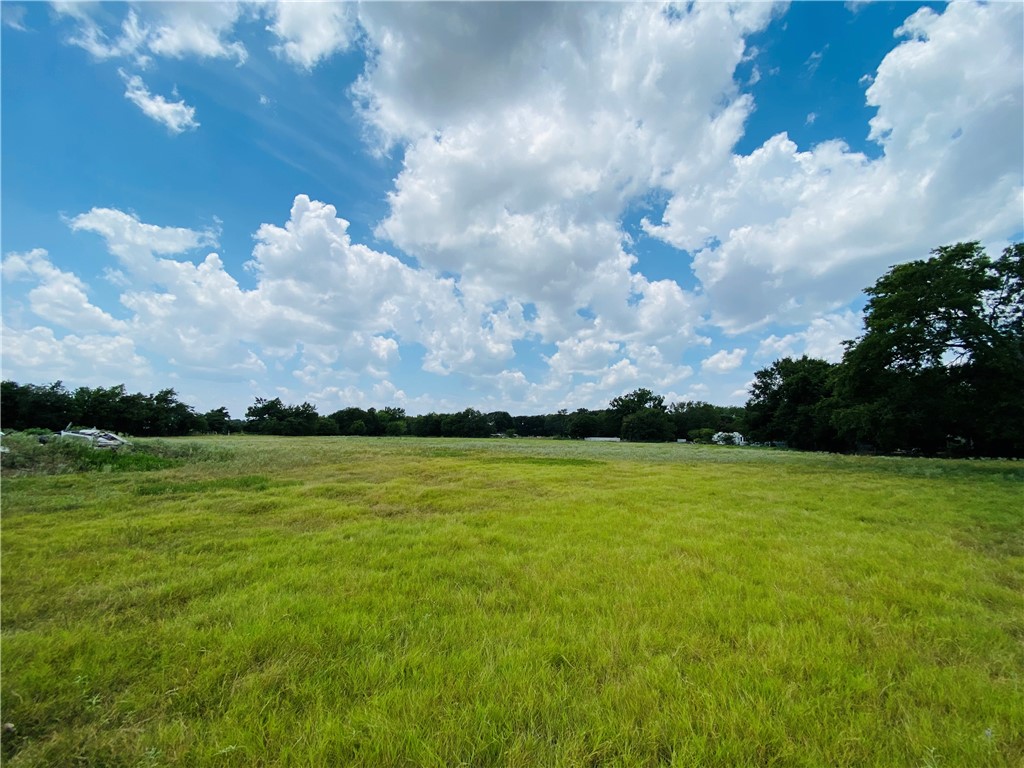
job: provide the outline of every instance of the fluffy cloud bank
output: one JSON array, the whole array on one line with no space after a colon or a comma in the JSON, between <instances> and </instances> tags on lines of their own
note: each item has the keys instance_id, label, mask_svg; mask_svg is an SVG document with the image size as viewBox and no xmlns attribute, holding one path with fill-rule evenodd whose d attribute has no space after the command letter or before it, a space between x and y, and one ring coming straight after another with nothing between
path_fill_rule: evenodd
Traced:
<instances>
[{"instance_id":1,"label":"fluffy cloud bank","mask_svg":"<svg viewBox=\"0 0 1024 768\"><path fill-rule=\"evenodd\" d=\"M1024 104L1022 100L1022 8L1018 4L953 4L940 14L928 9L917 10L895 33L904 39L885 57L866 92L867 103L879 110L870 123L869 138L881 144L882 156L874 161L835 140L801 152L785 133L772 137L749 156L734 156L702 184L669 183L671 197L660 223L648 223L647 230L677 247L695 252L694 268L711 302L715 323L737 331L775 321L800 324L850 301L851 289L868 285L891 264L922 256L937 245L964 239L992 240L1018 234L1022 226L1024 147Z\"/></svg>"},{"instance_id":2,"label":"fluffy cloud bank","mask_svg":"<svg viewBox=\"0 0 1024 768\"><path fill-rule=\"evenodd\" d=\"M355 46L363 46L367 64L348 92L374 151L403 159L375 231L381 251L352 241L345 212L298 194L288 214L258 228L248 269L256 284L246 290L215 252L215 233L149 224L123 211L99 207L69 220L75 232L100 234L118 265L119 309L94 307L83 279L56 268L43 251L7 255L4 280L27 281L26 312L115 348L130 360L169 358L177 371L245 380L284 372L296 396L339 406L344 398L393 397L430 408L431 402L408 397L396 376L411 364L450 382L458 402L522 410L598 404L636 385L720 398L708 385L734 386L774 355L809 353L836 359L840 340L857 334L858 318L850 304L886 267L959 239L997 240L1020 234L1024 201L1023 11L1019 4L952 4L940 13L922 8L895 30L893 49L865 81L865 103L877 111L862 133L878 148L877 157L852 150L841 137L802 149L785 132L770 137L748 155L735 152L755 103L738 69L756 54L746 41L785 10L772 4L726 5L488 3L318 5L142 5L106 28L83 6L62 7L76 25L72 41L98 59L126 58L142 68L160 57L221 58L244 66L251 52L236 38L241 21L260 21L276 58L304 72ZM666 205L643 222L643 232L667 244L674 274L693 273L693 285L656 275L623 223L632 207L653 197ZM140 76L123 74L128 98L174 133L196 126L193 108L151 94ZM26 318L5 325L5 349L29 366L29 341L60 354L67 339Z\"/></svg>"}]
</instances>

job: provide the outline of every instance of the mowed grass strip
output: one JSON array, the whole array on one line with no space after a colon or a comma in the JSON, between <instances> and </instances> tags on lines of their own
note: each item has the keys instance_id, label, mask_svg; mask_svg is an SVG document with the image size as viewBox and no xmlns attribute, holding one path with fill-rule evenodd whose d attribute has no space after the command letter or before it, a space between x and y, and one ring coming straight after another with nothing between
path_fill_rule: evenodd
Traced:
<instances>
[{"instance_id":1,"label":"mowed grass strip","mask_svg":"<svg viewBox=\"0 0 1024 768\"><path fill-rule=\"evenodd\" d=\"M2 518L2 718L17 730L2 737L4 765L181 766L459 765L500 766L808 765L1017 766L1024 760L1024 473L1016 463L900 461L734 449L512 441L260 438L210 441L233 450L232 460L155 472L5 479Z\"/></svg>"}]
</instances>

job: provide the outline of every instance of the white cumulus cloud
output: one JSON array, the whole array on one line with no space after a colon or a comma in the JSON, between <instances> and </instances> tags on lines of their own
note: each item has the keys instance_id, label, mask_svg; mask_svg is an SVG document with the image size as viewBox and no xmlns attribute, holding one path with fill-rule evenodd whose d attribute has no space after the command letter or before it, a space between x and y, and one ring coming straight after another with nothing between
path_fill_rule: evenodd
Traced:
<instances>
[{"instance_id":1,"label":"white cumulus cloud","mask_svg":"<svg viewBox=\"0 0 1024 768\"><path fill-rule=\"evenodd\" d=\"M693 267L713 308L712 320L727 330L738 331L776 321L799 324L844 305L892 264L921 256L937 245L963 240L1007 238L1024 229L1024 144L1024 73L1021 30L1024 10L1019 4L954 3L941 14L926 9L916 12L897 32L908 37L884 58L867 92L867 103L879 110L870 123L870 135L885 151L873 160L835 139L801 152L786 134L777 134L748 156L735 155L700 185L670 183L671 197L660 224L648 223L648 232L697 254Z\"/></svg>"},{"instance_id":2,"label":"white cumulus cloud","mask_svg":"<svg viewBox=\"0 0 1024 768\"><path fill-rule=\"evenodd\" d=\"M346 50L353 44L358 29L353 3L288 2L274 4L269 11L273 23L267 28L283 42L272 47L277 54L299 67L309 70L325 59L338 52Z\"/></svg>"},{"instance_id":3,"label":"white cumulus cloud","mask_svg":"<svg viewBox=\"0 0 1024 768\"><path fill-rule=\"evenodd\" d=\"M131 346L130 354L169 355L180 369L245 379L283 370L289 393L370 399L376 391L423 405L429 401L400 391L395 369L414 353L425 371L448 378L495 407L597 406L634 385L697 395L735 390L750 375L745 366L790 353L838 359L841 341L860 332L853 302L886 268L958 239L1004 240L1024 230L1024 65L1021 4L964 2L908 14L877 70L860 79L874 116L859 133L803 148L782 131L744 155L735 150L757 105L748 89L762 73L747 38L767 27L780 5L699 3L669 8L644 3L224 4L56 5L72 29L71 40L98 59L125 59L145 67L162 57L247 60L238 22L264 22L277 57L307 72L356 45L365 47L366 68L349 90L374 151L401 159L374 234L382 244L372 248L351 240L348 222L333 206L300 194L281 216L258 227L245 289L216 253L217 233L148 224L126 211L99 207L68 220L74 231L100 234L117 263L104 269L122 307L111 313L89 304L86 281L54 267L45 253L8 255L4 277L34 284L21 302L33 313ZM121 71L128 99L174 134L198 127L194 106L152 93L140 76ZM636 204L664 200L664 210L650 213L635 241L624 222ZM12 331L51 345L65 342L23 322ZM639 244L645 236L663 240L657 265ZM807 71L822 65L827 46L806 59ZM799 113L796 123L815 124L817 112ZM726 349L704 348L724 333ZM538 350L533 361L521 357L524 346ZM872 150L850 147L865 136ZM692 282L662 278L685 273Z\"/></svg>"},{"instance_id":4,"label":"white cumulus cloud","mask_svg":"<svg viewBox=\"0 0 1024 768\"><path fill-rule=\"evenodd\" d=\"M145 6L147 10L155 11L147 46L154 54L175 58L193 55L203 58L232 58L240 65L247 61L248 53L243 43L228 38L243 11L243 4L232 2L160 2Z\"/></svg>"},{"instance_id":5,"label":"white cumulus cloud","mask_svg":"<svg viewBox=\"0 0 1024 768\"><path fill-rule=\"evenodd\" d=\"M739 368L742 364L746 355L746 349L742 348L739 348L729 351L722 349L702 361L702 370L717 374L724 374Z\"/></svg>"},{"instance_id":6,"label":"white cumulus cloud","mask_svg":"<svg viewBox=\"0 0 1024 768\"><path fill-rule=\"evenodd\" d=\"M841 313L833 313L814 319L804 330L780 336L772 334L761 340L755 354L755 358L766 361L786 357L798 357L804 355L837 363L842 357L844 349L843 342L857 338L862 333L862 319L860 314L848 310Z\"/></svg>"},{"instance_id":7,"label":"white cumulus cloud","mask_svg":"<svg viewBox=\"0 0 1024 768\"><path fill-rule=\"evenodd\" d=\"M389 197L390 212L377 231L432 269L458 274L460 291L470 300L528 303L537 310L527 329L557 349L548 359L550 377L564 380L578 374L591 378L588 387L615 388L631 376L643 357L653 367L652 347L659 349L658 367L642 372L666 381L680 381L692 372L680 360L687 347L702 343L703 299L670 280L648 280L621 227L621 217L628 202L671 180L693 180L725 164L753 104L732 77L748 51L743 38L771 20L773 6L697 5L670 15L655 5L544 5L455 4L410 12L384 4L361 7L360 18L375 56L354 89L367 119L385 143L404 143L404 166Z\"/></svg>"},{"instance_id":8,"label":"white cumulus cloud","mask_svg":"<svg viewBox=\"0 0 1024 768\"><path fill-rule=\"evenodd\" d=\"M10 253L3 259L2 272L5 281L32 280L38 284L28 292L29 305L32 311L40 320L62 326L67 329L80 332L99 331L123 331L126 325L89 301L86 284L74 274L61 270L53 265L45 249L34 249L26 253Z\"/></svg>"}]
</instances>

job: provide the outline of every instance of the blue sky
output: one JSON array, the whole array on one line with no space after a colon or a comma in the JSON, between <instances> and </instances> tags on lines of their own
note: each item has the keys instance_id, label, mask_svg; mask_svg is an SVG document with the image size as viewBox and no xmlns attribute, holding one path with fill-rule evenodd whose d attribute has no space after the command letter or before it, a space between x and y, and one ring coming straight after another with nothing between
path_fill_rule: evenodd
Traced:
<instances>
[{"instance_id":1,"label":"blue sky","mask_svg":"<svg viewBox=\"0 0 1024 768\"><path fill-rule=\"evenodd\" d=\"M978 238L995 252L1024 232L1024 7L1020 3L564 4L2 3L2 129L3 377L23 382L113 386L148 392L169 386L202 411L225 404L238 417L259 396L313 402L323 414L348 406L403 406L411 413L472 407L523 413L605 406L610 398L643 385L674 399L742 404L754 372L781 356L807 354L834 360L861 328L862 290L893 264L926 256L934 246Z\"/></svg>"}]
</instances>

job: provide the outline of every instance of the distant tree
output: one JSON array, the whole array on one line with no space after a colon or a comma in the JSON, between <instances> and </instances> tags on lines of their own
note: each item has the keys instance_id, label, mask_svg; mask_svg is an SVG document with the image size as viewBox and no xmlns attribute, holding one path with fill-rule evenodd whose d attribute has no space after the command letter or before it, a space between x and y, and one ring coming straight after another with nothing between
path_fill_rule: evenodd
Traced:
<instances>
[{"instance_id":1,"label":"distant tree","mask_svg":"<svg viewBox=\"0 0 1024 768\"><path fill-rule=\"evenodd\" d=\"M335 412L328 416L338 424L339 434L351 434L350 429L351 425L356 421L363 421L367 413L361 409L354 407L349 407Z\"/></svg>"},{"instance_id":2,"label":"distant tree","mask_svg":"<svg viewBox=\"0 0 1024 768\"><path fill-rule=\"evenodd\" d=\"M218 434L227 434L229 430L229 425L231 418L228 409L224 406L211 410L204 414L208 430Z\"/></svg>"},{"instance_id":3,"label":"distant tree","mask_svg":"<svg viewBox=\"0 0 1024 768\"><path fill-rule=\"evenodd\" d=\"M610 407L605 419L604 427L608 435L621 435L624 427L624 421L628 416L644 410L654 410L663 412L667 411L663 396L655 395L651 390L644 388L639 388L631 392L614 398L609 403Z\"/></svg>"},{"instance_id":4,"label":"distant tree","mask_svg":"<svg viewBox=\"0 0 1024 768\"><path fill-rule=\"evenodd\" d=\"M720 431L731 432L736 431L746 434L747 430L745 409L737 406L720 406L701 401L688 401L671 404L668 410L675 424L677 438L687 438L692 430L704 428Z\"/></svg>"},{"instance_id":5,"label":"distant tree","mask_svg":"<svg viewBox=\"0 0 1024 768\"><path fill-rule=\"evenodd\" d=\"M315 428L315 434L321 436L331 436L339 434L338 426L336 421L326 416L320 416L316 419Z\"/></svg>"},{"instance_id":6,"label":"distant tree","mask_svg":"<svg viewBox=\"0 0 1024 768\"><path fill-rule=\"evenodd\" d=\"M640 388L629 393L613 398L610 402L610 407L624 417L642 410L648 409L665 412L664 396L654 394L650 389Z\"/></svg>"},{"instance_id":7,"label":"distant tree","mask_svg":"<svg viewBox=\"0 0 1024 768\"><path fill-rule=\"evenodd\" d=\"M391 436L398 436L406 434L407 430L407 418L404 409L399 407L386 407L377 412L377 423L380 434Z\"/></svg>"},{"instance_id":8,"label":"distant tree","mask_svg":"<svg viewBox=\"0 0 1024 768\"><path fill-rule=\"evenodd\" d=\"M598 432L598 436L603 436L610 437L619 436L621 432L623 418L620 413L610 408L593 412L598 418L600 425Z\"/></svg>"},{"instance_id":9,"label":"distant tree","mask_svg":"<svg viewBox=\"0 0 1024 768\"><path fill-rule=\"evenodd\" d=\"M317 434L319 416L314 406L306 402L296 406L286 406L278 397L271 400L257 398L253 406L246 410L247 430L261 434L299 436Z\"/></svg>"},{"instance_id":10,"label":"distant tree","mask_svg":"<svg viewBox=\"0 0 1024 768\"><path fill-rule=\"evenodd\" d=\"M461 412L443 416L441 424L441 435L447 437L486 437L490 435L490 427L487 417L475 409L469 408Z\"/></svg>"},{"instance_id":11,"label":"distant tree","mask_svg":"<svg viewBox=\"0 0 1024 768\"><path fill-rule=\"evenodd\" d=\"M691 442L706 444L713 442L713 437L717 432L717 430L710 428L698 428L690 431L687 437Z\"/></svg>"},{"instance_id":12,"label":"distant tree","mask_svg":"<svg viewBox=\"0 0 1024 768\"><path fill-rule=\"evenodd\" d=\"M0 421L6 430L21 430L36 427L55 431L61 429L70 421L75 420L77 416L71 394L60 381L44 386L30 384L22 385L6 379L0 386Z\"/></svg>"},{"instance_id":13,"label":"distant tree","mask_svg":"<svg viewBox=\"0 0 1024 768\"><path fill-rule=\"evenodd\" d=\"M568 410L563 408L559 410L554 414L549 414L544 417L544 424L543 435L551 437L568 437L569 420Z\"/></svg>"},{"instance_id":14,"label":"distant tree","mask_svg":"<svg viewBox=\"0 0 1024 768\"><path fill-rule=\"evenodd\" d=\"M673 421L665 410L651 407L636 411L624 417L622 424L621 438L633 442L667 442L675 439L675 426Z\"/></svg>"},{"instance_id":15,"label":"distant tree","mask_svg":"<svg viewBox=\"0 0 1024 768\"><path fill-rule=\"evenodd\" d=\"M514 428L518 435L526 437L540 436L545 434L545 416L541 415L530 415L526 416L518 416L513 418Z\"/></svg>"},{"instance_id":16,"label":"distant tree","mask_svg":"<svg viewBox=\"0 0 1024 768\"><path fill-rule=\"evenodd\" d=\"M281 434L281 424L285 417L285 407L280 398L268 399L257 397L253 405L246 410L246 423L247 431L263 434Z\"/></svg>"},{"instance_id":17,"label":"distant tree","mask_svg":"<svg viewBox=\"0 0 1024 768\"><path fill-rule=\"evenodd\" d=\"M414 436L421 437L437 437L441 436L442 417L436 413L432 412L430 413L414 417L407 420L409 430Z\"/></svg>"},{"instance_id":18,"label":"distant tree","mask_svg":"<svg viewBox=\"0 0 1024 768\"><path fill-rule=\"evenodd\" d=\"M121 384L108 388L98 387L94 388L80 387L75 390L73 397L75 416L75 421L85 426L95 426L122 432L123 422L122 413L120 409L121 401L127 395L125 385ZM157 430L154 434L163 434Z\"/></svg>"},{"instance_id":19,"label":"distant tree","mask_svg":"<svg viewBox=\"0 0 1024 768\"><path fill-rule=\"evenodd\" d=\"M750 440L761 442L784 441L791 447L803 450L838 450L841 446L838 435L831 422L832 375L835 366L825 361L804 356L799 359L785 358L756 372L745 411Z\"/></svg>"},{"instance_id":20,"label":"distant tree","mask_svg":"<svg viewBox=\"0 0 1024 768\"><path fill-rule=\"evenodd\" d=\"M601 420L599 416L584 409L580 409L570 417L568 425L568 435L574 439L583 439L589 437L599 436L601 431Z\"/></svg>"},{"instance_id":21,"label":"distant tree","mask_svg":"<svg viewBox=\"0 0 1024 768\"><path fill-rule=\"evenodd\" d=\"M372 407L367 410L363 419L366 426L368 436L383 436L386 423L386 415L383 420L376 409Z\"/></svg>"},{"instance_id":22,"label":"distant tree","mask_svg":"<svg viewBox=\"0 0 1024 768\"><path fill-rule=\"evenodd\" d=\"M405 435L408 431L407 422L405 419L396 419L388 422L385 429L385 435L392 437L397 437Z\"/></svg>"},{"instance_id":23,"label":"distant tree","mask_svg":"<svg viewBox=\"0 0 1024 768\"><path fill-rule=\"evenodd\" d=\"M486 415L490 426L491 433L505 433L510 431L514 431L515 427L514 421L510 414L504 411L495 411Z\"/></svg>"},{"instance_id":24,"label":"distant tree","mask_svg":"<svg viewBox=\"0 0 1024 768\"><path fill-rule=\"evenodd\" d=\"M184 435L201 429L206 423L200 421L198 416L192 407L180 401L174 389L168 388L158 392L152 399L152 419L150 431L152 434L167 435ZM126 429L125 431L131 432L134 430Z\"/></svg>"}]
</instances>

